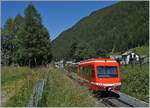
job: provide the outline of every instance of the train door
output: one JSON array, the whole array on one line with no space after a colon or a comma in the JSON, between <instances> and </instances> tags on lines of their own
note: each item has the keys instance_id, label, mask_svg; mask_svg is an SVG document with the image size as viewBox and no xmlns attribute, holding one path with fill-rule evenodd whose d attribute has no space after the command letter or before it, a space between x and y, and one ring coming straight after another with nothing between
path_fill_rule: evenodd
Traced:
<instances>
[{"instance_id":1,"label":"train door","mask_svg":"<svg viewBox=\"0 0 150 108\"><path fill-rule=\"evenodd\" d=\"M95 74L94 65L91 65L90 68L90 81L93 81L94 83L95 79Z\"/></svg>"},{"instance_id":2,"label":"train door","mask_svg":"<svg viewBox=\"0 0 150 108\"><path fill-rule=\"evenodd\" d=\"M95 74L94 65L90 65L90 78L89 79L90 83L89 88L92 89L93 89L93 82L95 82Z\"/></svg>"},{"instance_id":3,"label":"train door","mask_svg":"<svg viewBox=\"0 0 150 108\"><path fill-rule=\"evenodd\" d=\"M77 80L77 67L78 69L77 64L74 64L72 68L72 75L73 79Z\"/></svg>"},{"instance_id":4,"label":"train door","mask_svg":"<svg viewBox=\"0 0 150 108\"><path fill-rule=\"evenodd\" d=\"M72 78L72 77L73 65L70 65L69 73L69 77Z\"/></svg>"},{"instance_id":5,"label":"train door","mask_svg":"<svg viewBox=\"0 0 150 108\"><path fill-rule=\"evenodd\" d=\"M84 81L84 67L83 66L79 66L79 78L81 83L85 82Z\"/></svg>"},{"instance_id":6,"label":"train door","mask_svg":"<svg viewBox=\"0 0 150 108\"><path fill-rule=\"evenodd\" d=\"M84 70L85 74L85 84L88 88L90 84L90 65L86 65L85 68L85 72Z\"/></svg>"}]
</instances>

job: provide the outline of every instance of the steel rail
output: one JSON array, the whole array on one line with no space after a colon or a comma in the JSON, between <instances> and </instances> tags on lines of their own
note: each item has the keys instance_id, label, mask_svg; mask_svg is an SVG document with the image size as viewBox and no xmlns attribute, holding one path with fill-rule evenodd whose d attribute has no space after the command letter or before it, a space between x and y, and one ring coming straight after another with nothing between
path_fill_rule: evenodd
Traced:
<instances>
[{"instance_id":1,"label":"steel rail","mask_svg":"<svg viewBox=\"0 0 150 108\"><path fill-rule=\"evenodd\" d=\"M133 107L133 106L129 104L119 100L116 98L106 98L102 99L102 101L106 106L119 107Z\"/></svg>"},{"instance_id":2,"label":"steel rail","mask_svg":"<svg viewBox=\"0 0 150 108\"><path fill-rule=\"evenodd\" d=\"M100 99L97 99L102 101L100 102L103 102L106 106L119 107L149 107L149 104L145 102L134 97L128 95L124 93L122 93L119 91L112 91L110 92L115 93L120 97L114 98L113 96L113 98L108 96L107 98L104 98L100 96L97 97ZM63 70L67 71L68 70L63 69ZM74 80L76 79L71 78Z\"/></svg>"},{"instance_id":3,"label":"steel rail","mask_svg":"<svg viewBox=\"0 0 150 108\"><path fill-rule=\"evenodd\" d=\"M119 91L113 91L111 92L117 93L120 97L117 99L123 102L128 103L128 104L133 106L134 107L148 107L149 105L149 104L145 102L134 97L128 95L124 93L122 93Z\"/></svg>"}]
</instances>

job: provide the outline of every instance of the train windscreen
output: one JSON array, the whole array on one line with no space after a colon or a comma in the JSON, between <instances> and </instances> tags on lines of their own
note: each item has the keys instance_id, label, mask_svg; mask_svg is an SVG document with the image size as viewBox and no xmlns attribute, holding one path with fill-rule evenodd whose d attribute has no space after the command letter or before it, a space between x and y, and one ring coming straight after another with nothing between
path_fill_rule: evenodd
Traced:
<instances>
[{"instance_id":1,"label":"train windscreen","mask_svg":"<svg viewBox=\"0 0 150 108\"><path fill-rule=\"evenodd\" d=\"M113 78L111 77L117 77L118 76L117 67L115 66L98 66L97 69L97 76L100 78L111 78L109 77Z\"/></svg>"}]
</instances>

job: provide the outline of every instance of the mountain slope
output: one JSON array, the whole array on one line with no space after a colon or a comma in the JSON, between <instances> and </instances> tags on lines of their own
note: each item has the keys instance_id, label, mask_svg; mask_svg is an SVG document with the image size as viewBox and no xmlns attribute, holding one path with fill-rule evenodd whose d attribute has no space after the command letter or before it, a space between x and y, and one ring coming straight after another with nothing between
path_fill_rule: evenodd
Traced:
<instances>
[{"instance_id":1,"label":"mountain slope","mask_svg":"<svg viewBox=\"0 0 150 108\"><path fill-rule=\"evenodd\" d=\"M71 28L61 33L52 43L52 47L54 58L63 58L68 56L70 51L71 45L75 43L79 44L83 42L89 43L88 44L97 52L100 50L105 50L106 53L111 52L126 50L134 47L143 45L148 44L149 36L149 6L148 2L144 1L143 3L142 1L136 2L131 2L123 1L109 7L92 12L89 16L85 17L82 19L76 24ZM102 55L99 53L97 53L97 55Z\"/></svg>"}]
</instances>

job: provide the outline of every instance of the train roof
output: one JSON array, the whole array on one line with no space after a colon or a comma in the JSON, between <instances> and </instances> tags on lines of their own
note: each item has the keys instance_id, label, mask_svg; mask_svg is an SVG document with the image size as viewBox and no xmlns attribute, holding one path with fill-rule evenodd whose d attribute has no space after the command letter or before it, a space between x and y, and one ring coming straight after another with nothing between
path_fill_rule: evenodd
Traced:
<instances>
[{"instance_id":1,"label":"train roof","mask_svg":"<svg viewBox=\"0 0 150 108\"><path fill-rule=\"evenodd\" d=\"M91 59L85 60L80 62L81 64L84 63L99 62L116 62L117 64L117 62L115 59L111 58L93 58Z\"/></svg>"},{"instance_id":2,"label":"train roof","mask_svg":"<svg viewBox=\"0 0 150 108\"><path fill-rule=\"evenodd\" d=\"M96 61L99 60L97 61L102 60L115 60L113 59L109 57L110 58L94 58L81 61L81 62L92 61Z\"/></svg>"}]
</instances>

